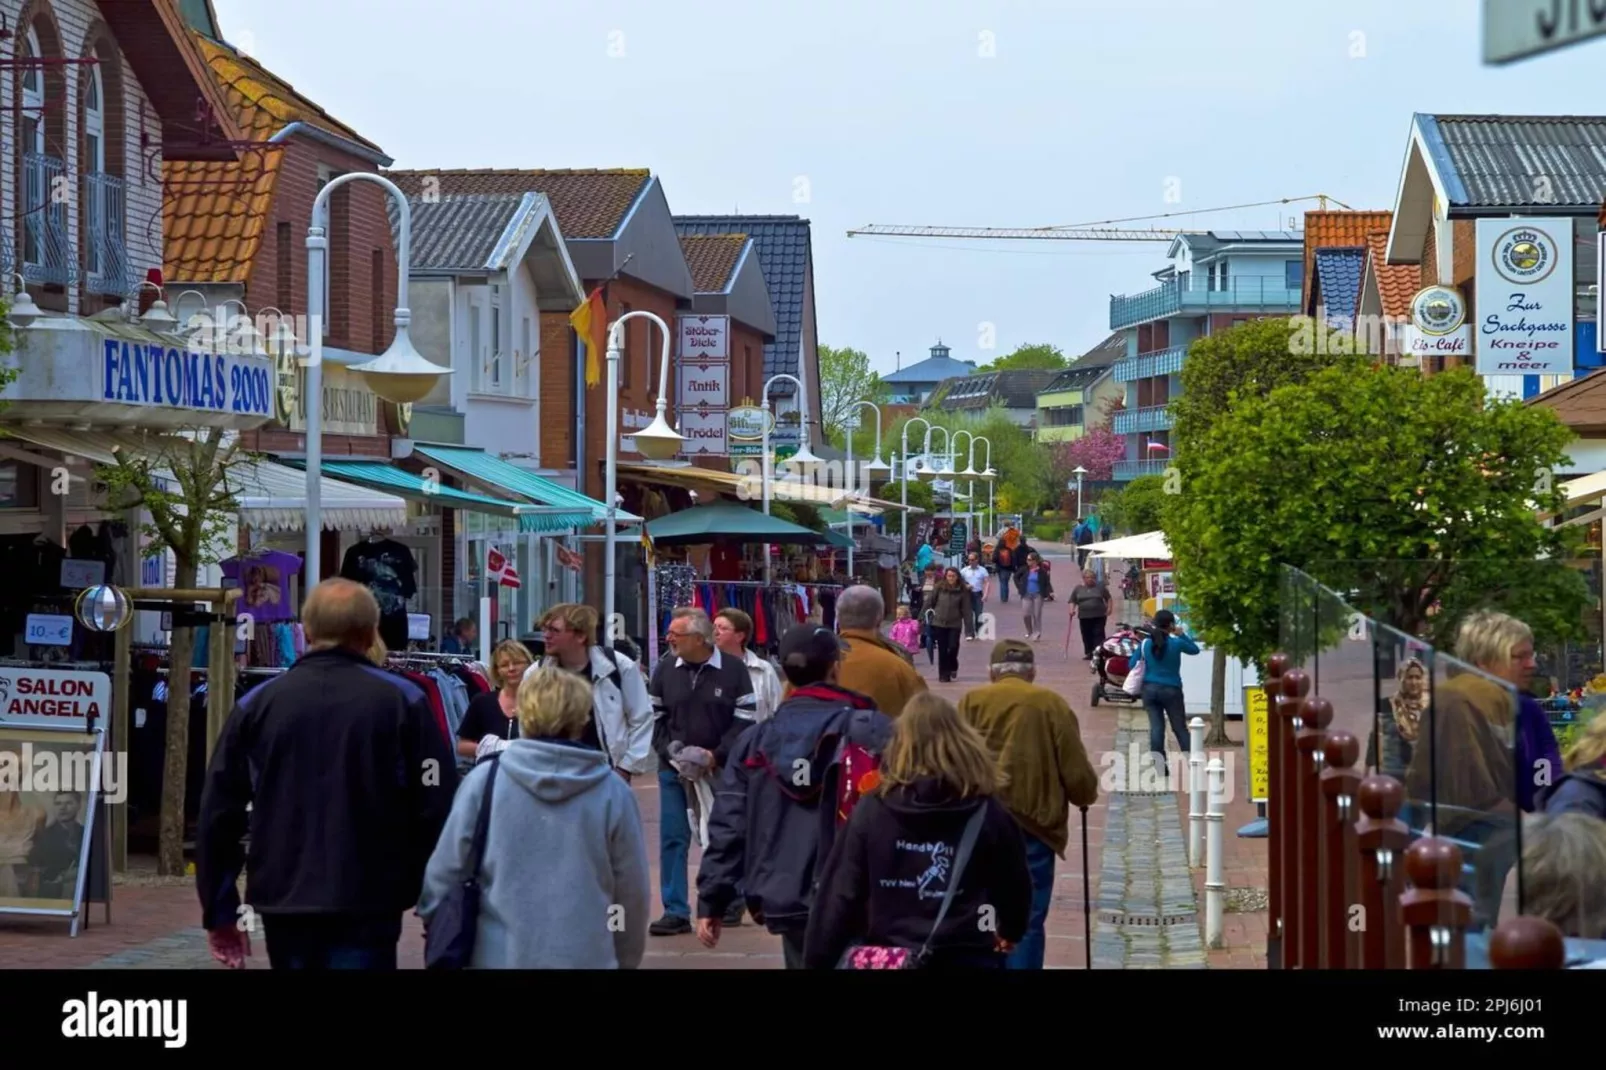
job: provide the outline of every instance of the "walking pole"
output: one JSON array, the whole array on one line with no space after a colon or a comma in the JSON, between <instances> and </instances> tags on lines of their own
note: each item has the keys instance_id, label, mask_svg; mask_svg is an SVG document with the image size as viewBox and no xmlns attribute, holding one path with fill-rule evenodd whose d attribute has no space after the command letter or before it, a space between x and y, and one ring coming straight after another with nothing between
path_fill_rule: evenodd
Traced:
<instances>
[{"instance_id":1,"label":"walking pole","mask_svg":"<svg viewBox=\"0 0 1606 1070\"><path fill-rule=\"evenodd\" d=\"M1088 808L1081 805L1082 835L1083 879L1084 891L1084 930L1085 968L1092 970L1091 923L1091 901L1087 818Z\"/></svg>"}]
</instances>

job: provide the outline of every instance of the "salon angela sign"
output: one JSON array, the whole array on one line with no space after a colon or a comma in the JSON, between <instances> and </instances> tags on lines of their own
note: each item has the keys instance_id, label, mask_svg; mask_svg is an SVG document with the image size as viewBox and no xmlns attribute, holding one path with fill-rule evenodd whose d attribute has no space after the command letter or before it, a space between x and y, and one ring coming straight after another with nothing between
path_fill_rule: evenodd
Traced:
<instances>
[{"instance_id":1,"label":"salon angela sign","mask_svg":"<svg viewBox=\"0 0 1606 1070\"><path fill-rule=\"evenodd\" d=\"M274 413L276 385L271 360L264 355L202 352L155 343L143 343L108 337L102 341L100 400L129 405L167 407L266 418Z\"/></svg>"},{"instance_id":2,"label":"salon angela sign","mask_svg":"<svg viewBox=\"0 0 1606 1070\"><path fill-rule=\"evenodd\" d=\"M1475 292L1477 353L1476 368L1480 375L1563 375L1573 373L1575 325L1574 235L1572 219L1477 219Z\"/></svg>"}]
</instances>

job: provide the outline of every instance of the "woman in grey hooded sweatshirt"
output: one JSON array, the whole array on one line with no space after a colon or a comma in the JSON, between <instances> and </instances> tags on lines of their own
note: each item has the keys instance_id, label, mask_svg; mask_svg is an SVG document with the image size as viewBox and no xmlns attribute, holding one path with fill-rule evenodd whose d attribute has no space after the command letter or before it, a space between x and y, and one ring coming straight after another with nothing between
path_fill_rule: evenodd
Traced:
<instances>
[{"instance_id":1,"label":"woman in grey hooded sweatshirt","mask_svg":"<svg viewBox=\"0 0 1606 1070\"><path fill-rule=\"evenodd\" d=\"M649 865L639 811L629 785L611 769L606 754L578 742L593 714L590 686L575 674L556 668L537 668L524 679L517 694L521 738L509 742L494 761L483 761L465 777L456 795L451 814L427 866L418 912L426 926L451 889L469 877L470 845L483 793L495 782L481 875L481 902L471 967L518 969L635 969L644 955L650 907Z\"/></svg>"}]
</instances>

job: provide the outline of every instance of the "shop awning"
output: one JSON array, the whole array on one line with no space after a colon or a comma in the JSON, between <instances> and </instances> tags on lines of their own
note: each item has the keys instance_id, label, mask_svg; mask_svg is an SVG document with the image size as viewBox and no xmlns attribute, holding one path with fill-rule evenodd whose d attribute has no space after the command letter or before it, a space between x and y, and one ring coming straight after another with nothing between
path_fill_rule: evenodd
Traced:
<instances>
[{"instance_id":1,"label":"shop awning","mask_svg":"<svg viewBox=\"0 0 1606 1070\"><path fill-rule=\"evenodd\" d=\"M240 522L258 532L304 532L307 506L305 472L264 460L231 466L230 483L240 503ZM321 526L325 531L364 531L380 528L399 530L407 525L406 502L400 497L324 476L320 481Z\"/></svg>"},{"instance_id":2,"label":"shop awning","mask_svg":"<svg viewBox=\"0 0 1606 1070\"><path fill-rule=\"evenodd\" d=\"M544 533L585 526L591 524L590 513L525 504L450 488L382 461L345 460L324 460L322 467L323 473L351 482L392 492L406 499L460 509L516 518L521 531ZM294 467L304 469L304 462L287 462Z\"/></svg>"},{"instance_id":3,"label":"shop awning","mask_svg":"<svg viewBox=\"0 0 1606 1070\"><path fill-rule=\"evenodd\" d=\"M801 526L744 505L729 503L717 503L679 511L646 523L647 534L654 544L667 546L707 544L717 542L799 544L821 544L826 538Z\"/></svg>"},{"instance_id":4,"label":"shop awning","mask_svg":"<svg viewBox=\"0 0 1606 1070\"><path fill-rule=\"evenodd\" d=\"M618 467L620 477L642 482L676 486L712 494L726 494L748 502L762 499L762 477L694 466L675 467L647 464L621 462ZM905 509L901 504L863 496L851 499L842 489L778 480L772 480L771 502L798 502L835 508L847 508L861 514L878 515L885 511ZM911 513L924 511L913 505L906 507Z\"/></svg>"},{"instance_id":5,"label":"shop awning","mask_svg":"<svg viewBox=\"0 0 1606 1070\"><path fill-rule=\"evenodd\" d=\"M606 506L578 491L566 487L478 449L452 446L414 445L414 454L450 469L459 478L489 487L502 488L539 505L590 511L591 523L600 523L606 520ZM616 514L617 523L639 523L641 518L620 509Z\"/></svg>"}]
</instances>

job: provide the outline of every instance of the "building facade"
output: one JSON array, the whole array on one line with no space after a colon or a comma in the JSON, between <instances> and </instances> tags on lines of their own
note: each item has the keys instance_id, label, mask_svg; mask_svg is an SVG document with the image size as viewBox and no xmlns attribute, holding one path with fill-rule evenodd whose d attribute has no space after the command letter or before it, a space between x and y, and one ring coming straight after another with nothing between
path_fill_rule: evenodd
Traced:
<instances>
[{"instance_id":1,"label":"building facade","mask_svg":"<svg viewBox=\"0 0 1606 1070\"><path fill-rule=\"evenodd\" d=\"M1110 298L1110 328L1125 335L1127 353L1113 365L1113 378L1125 388L1125 408L1114 417L1113 430L1127 439L1127 457L1115 465L1114 478L1123 483L1141 475L1162 473L1172 460L1170 401L1180 393L1180 372L1191 342L1257 317L1292 315L1300 310L1304 285L1303 234L1299 231L1212 231L1180 234L1168 248L1169 265L1153 274L1159 284L1146 292Z\"/></svg>"},{"instance_id":2,"label":"building facade","mask_svg":"<svg viewBox=\"0 0 1606 1070\"><path fill-rule=\"evenodd\" d=\"M939 340L931 349L928 358L906 367L902 367L880 379L888 388L889 403L920 406L924 404L942 383L973 374L976 370L976 362L955 360L951 356L951 350Z\"/></svg>"},{"instance_id":3,"label":"building facade","mask_svg":"<svg viewBox=\"0 0 1606 1070\"><path fill-rule=\"evenodd\" d=\"M1124 403L1124 386L1115 380L1112 369L1114 362L1126 354L1126 338L1119 332L1114 332L1096 347L1075 360L1066 370L1057 374L1037 396L1036 440L1046 444L1073 441L1102 425L1107 417L1113 419L1113 409Z\"/></svg>"}]
</instances>

